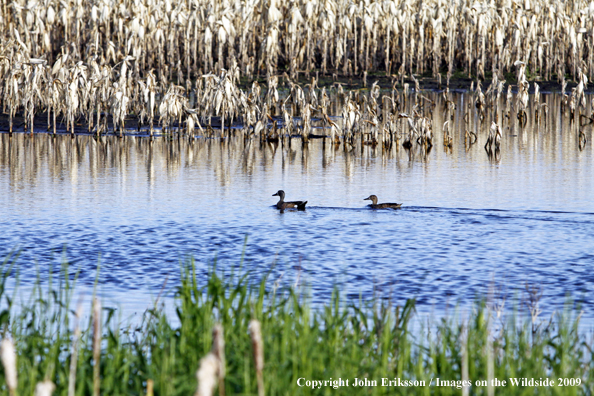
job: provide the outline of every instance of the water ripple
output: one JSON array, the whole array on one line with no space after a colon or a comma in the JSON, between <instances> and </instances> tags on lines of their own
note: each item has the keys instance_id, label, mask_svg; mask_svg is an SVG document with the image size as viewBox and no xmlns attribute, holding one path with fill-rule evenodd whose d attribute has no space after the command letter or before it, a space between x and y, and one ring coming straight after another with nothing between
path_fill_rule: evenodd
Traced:
<instances>
[{"instance_id":1,"label":"water ripple","mask_svg":"<svg viewBox=\"0 0 594 396\"><path fill-rule=\"evenodd\" d=\"M147 147L142 139L109 155L129 150L126 161L111 156L98 163L91 161L102 142L92 144L77 136L77 152L63 158L75 158L76 170L69 167L70 162L54 164L49 156L22 164L29 156L0 157L0 184L7 193L0 195L0 255L20 248L19 277L24 284L34 282L39 271L43 280L57 274L64 257L80 272L79 282L92 287L99 265L101 288L116 295L130 291L130 297L157 295L165 283L171 287L179 282L180 262L194 256L198 275L203 282L215 259L221 271L239 267L244 253L243 267L258 275L270 273L271 279L291 284L305 281L315 301L326 301L335 285L352 298L379 296L399 302L415 297L421 309L446 308L459 302L465 304L495 288L509 299L520 296L527 284L543 288L542 308L549 312L562 306L569 291L580 298L591 320L594 301L586 296L594 290L594 275L589 271L594 258L594 214L589 197L594 196L593 179L573 177L574 167L560 167L556 155L529 157L509 146L498 170L476 159L482 152L452 154L457 166L436 166L454 161L438 151L432 163L403 156L362 158L337 150L329 160L321 142L311 142L307 156L302 152L223 148L227 143L212 141L183 145L173 156L165 141ZM307 210L279 213L270 194L283 187L289 199L309 199ZM362 198L376 192L381 199L406 203L400 210L371 210ZM527 168L543 175L543 179L511 186L504 181L520 179ZM592 151L582 153L581 161L592 162ZM551 191L556 179L570 185ZM72 143L69 137L56 137L66 147ZM114 146L130 144L125 140L109 142Z\"/></svg>"}]
</instances>

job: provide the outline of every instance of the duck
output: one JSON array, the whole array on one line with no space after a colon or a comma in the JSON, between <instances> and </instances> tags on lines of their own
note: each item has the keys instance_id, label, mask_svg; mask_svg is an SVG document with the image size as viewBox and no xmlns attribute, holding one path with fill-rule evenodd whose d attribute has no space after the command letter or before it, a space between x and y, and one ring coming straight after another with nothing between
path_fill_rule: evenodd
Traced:
<instances>
[{"instance_id":1,"label":"duck","mask_svg":"<svg viewBox=\"0 0 594 396\"><path fill-rule=\"evenodd\" d=\"M285 202L284 200L285 196L285 192L282 190L280 190L276 193L271 196L279 196L279 200L276 205L277 209L279 209L282 211L289 208L297 208L297 210L305 210L305 207L307 203L307 201L293 201Z\"/></svg>"},{"instance_id":2,"label":"duck","mask_svg":"<svg viewBox=\"0 0 594 396\"><path fill-rule=\"evenodd\" d=\"M365 200L370 200L373 202L369 205L368 206L372 209L383 209L388 208L397 209L401 207L403 203L381 203L379 204L377 203L378 199L376 195L370 195L369 197L364 199Z\"/></svg>"}]
</instances>

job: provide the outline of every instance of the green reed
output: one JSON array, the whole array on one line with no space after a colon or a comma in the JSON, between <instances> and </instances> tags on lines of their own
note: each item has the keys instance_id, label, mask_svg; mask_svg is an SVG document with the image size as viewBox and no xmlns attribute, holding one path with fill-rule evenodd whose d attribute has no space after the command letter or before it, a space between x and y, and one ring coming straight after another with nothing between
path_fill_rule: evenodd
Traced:
<instances>
[{"instance_id":1,"label":"green reed","mask_svg":"<svg viewBox=\"0 0 594 396\"><path fill-rule=\"evenodd\" d=\"M33 395L38 382L49 380L55 384L54 395L68 395L69 384L74 395L93 395L95 366L99 365L99 393L105 395L191 395L197 390L196 373L203 357L213 350L213 328L220 323L219 333L224 335L224 378L216 382L215 395L258 394L258 383L249 325L254 319L260 323L264 356L262 392L267 395L354 394L377 395L398 394L423 395L592 394L594 390L594 372L591 367L592 345L578 329L578 319L570 308L559 315L552 323L539 326L520 320L516 313L506 320L496 319L485 303L478 304L466 318L448 317L425 327L415 313L414 300L400 307L378 297L369 302L346 300L337 288L324 306L311 306L306 290L270 289L266 277L258 281L242 270L224 273L213 267L205 284L197 280L193 259L182 265L181 283L176 292L176 321L171 321L159 307L146 310L139 324L124 326L115 322L113 310L103 309L100 328L93 330L93 316L83 319L76 301L76 272L64 263L57 279L51 279L42 288L39 281L29 300L17 309L6 289L7 278L18 278L15 257L3 262L0 273L0 334L14 342L17 358L18 385L13 394ZM354 378L376 380L378 386L333 388L328 386L314 389L297 385L300 378L311 380L349 379L350 386ZM510 377L558 380L564 378L581 381L579 386L535 388L509 385ZM382 387L382 378L425 381L425 387ZM471 381L473 385L463 390L455 386L436 386L436 378L449 381ZM507 385L494 388L474 385L477 380L491 381L496 378L507 381ZM0 370L0 394L9 394L5 367ZM99 360L93 357L93 332L100 331ZM71 365L77 328L81 330L76 349L77 361Z\"/></svg>"}]
</instances>

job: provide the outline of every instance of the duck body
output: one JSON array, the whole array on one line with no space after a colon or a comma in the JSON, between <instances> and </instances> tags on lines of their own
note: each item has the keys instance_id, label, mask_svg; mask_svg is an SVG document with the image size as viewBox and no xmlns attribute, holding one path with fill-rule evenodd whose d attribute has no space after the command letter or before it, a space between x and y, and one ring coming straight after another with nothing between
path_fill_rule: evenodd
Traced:
<instances>
[{"instance_id":1,"label":"duck body","mask_svg":"<svg viewBox=\"0 0 594 396\"><path fill-rule=\"evenodd\" d=\"M275 196L279 196L279 200L276 205L277 209L283 211L286 209L293 208L297 208L297 210L305 210L305 207L307 203L307 201L288 201L286 202L284 201L285 193L283 190L280 190L276 193L272 195Z\"/></svg>"},{"instance_id":2,"label":"duck body","mask_svg":"<svg viewBox=\"0 0 594 396\"><path fill-rule=\"evenodd\" d=\"M373 202L372 203L368 205L371 209L387 209L389 208L393 209L397 209L401 207L403 203L377 203L378 199L376 195L370 195L369 197L364 199L365 200L370 200Z\"/></svg>"}]
</instances>

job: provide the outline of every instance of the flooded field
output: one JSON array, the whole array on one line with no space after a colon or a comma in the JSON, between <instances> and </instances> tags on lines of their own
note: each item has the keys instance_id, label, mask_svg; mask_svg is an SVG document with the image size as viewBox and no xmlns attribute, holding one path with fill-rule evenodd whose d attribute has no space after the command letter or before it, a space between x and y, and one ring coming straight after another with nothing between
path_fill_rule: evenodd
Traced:
<instances>
[{"instance_id":1,"label":"flooded field","mask_svg":"<svg viewBox=\"0 0 594 396\"><path fill-rule=\"evenodd\" d=\"M305 146L300 138L281 137L275 141L246 136L242 128L231 129L223 139L171 134L150 139L146 130L125 130L125 137L34 133L0 134L0 256L19 249L20 283L34 283L38 269L45 280L51 265L56 272L64 254L80 272L80 284L92 287L97 263L101 263L100 284L105 297L124 304L127 295L141 311L165 287L168 291L179 279L180 262L190 256L196 257L200 279L205 279L214 259L224 271L242 265L260 276L270 272L270 285L307 284L314 301L326 301L336 283L350 297L379 295L401 303L407 298L417 298L419 310L444 312L457 304L470 308L474 300L494 291L507 310L542 293L540 305L544 315L562 307L569 292L584 307L586 323L593 323L592 297L594 278L590 270L593 261L594 229L592 127L571 120L560 95L542 94L540 103L547 103L548 111L535 120L533 100L529 102L527 124L504 114L504 101L497 114L502 136L499 150L484 149L494 115L488 111L483 122L475 108L475 94L451 93L451 114L440 93L424 93L428 105L422 110L433 125L432 147L414 142L409 150L403 147L409 124L405 117L395 121L393 138L370 143L371 136L361 135L350 143L311 138ZM308 200L307 210L281 213L275 208L279 188L286 192L288 200ZM404 203L400 210L371 210L363 199L374 193L380 201ZM313 119L311 136L330 135L330 128L322 129L325 121ZM446 146L443 126L448 117L452 145ZM476 143L469 142L468 131L476 133ZM338 115L331 118L339 126L345 121ZM403 110L411 113L412 99Z\"/></svg>"},{"instance_id":2,"label":"flooded field","mask_svg":"<svg viewBox=\"0 0 594 396\"><path fill-rule=\"evenodd\" d=\"M594 205L593 150L594 2L540 0L481 2L466 0L345 1L331 0L153 1L149 0L47 1L0 0L0 261L0 319L2 370L0 389L13 395L90 394L202 395L268 394L328 393L314 383L331 383L336 394L386 393L373 380L390 376L390 392L450 394L454 386L464 393L523 393L524 381L548 395L559 385L577 394L592 394L592 330L594 326ZM343 392L335 384L338 377L366 380Z\"/></svg>"}]
</instances>

